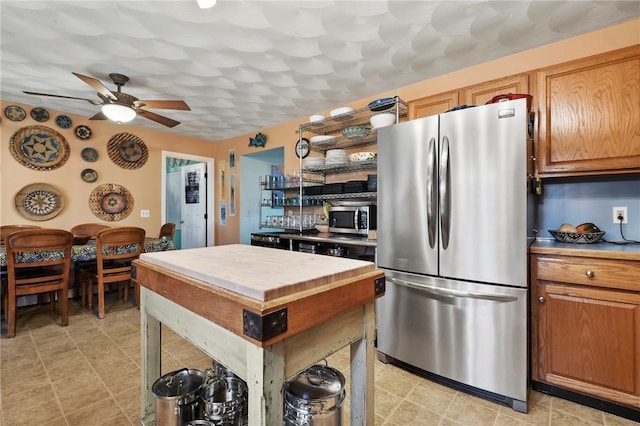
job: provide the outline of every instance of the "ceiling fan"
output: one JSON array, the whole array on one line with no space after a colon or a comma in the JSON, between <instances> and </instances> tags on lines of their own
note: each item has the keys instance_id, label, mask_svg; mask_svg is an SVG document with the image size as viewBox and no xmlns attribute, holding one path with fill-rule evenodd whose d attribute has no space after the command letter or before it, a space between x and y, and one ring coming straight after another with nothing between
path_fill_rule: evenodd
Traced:
<instances>
[{"instance_id":1,"label":"ceiling fan","mask_svg":"<svg viewBox=\"0 0 640 426\"><path fill-rule=\"evenodd\" d=\"M183 100L140 100L136 97L121 91L121 87L130 79L125 75L117 73L110 73L109 76L117 87L117 91L113 92L97 79L74 72L72 73L95 90L100 100L26 91L24 93L32 95L46 96L69 99L84 100L94 105L101 105L101 111L89 119L94 120L101 120L110 119L114 121L124 123L132 120L137 115L152 120L169 127L173 127L181 123L180 122L147 110L146 108L171 109L178 110L190 110L190 108Z\"/></svg>"}]
</instances>

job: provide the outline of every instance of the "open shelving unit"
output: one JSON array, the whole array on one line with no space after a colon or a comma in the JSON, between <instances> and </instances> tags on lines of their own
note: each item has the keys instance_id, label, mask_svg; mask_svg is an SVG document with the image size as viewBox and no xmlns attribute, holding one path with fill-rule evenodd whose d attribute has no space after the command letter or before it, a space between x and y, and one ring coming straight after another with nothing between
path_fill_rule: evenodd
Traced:
<instances>
[{"instance_id":1,"label":"open shelving unit","mask_svg":"<svg viewBox=\"0 0 640 426\"><path fill-rule=\"evenodd\" d=\"M328 150L339 149L350 150L364 147L377 145L377 129L371 127L370 120L373 115L384 113L391 113L396 115L396 124L406 117L408 110L406 102L397 97L390 98L386 103L378 103L373 110L366 106L345 114L326 118L321 121L300 124L298 131L299 141L307 137L304 135L335 135L332 139L316 142L309 142L310 152L320 153L324 156ZM318 167L304 167L304 158L299 159L299 181L292 185L287 184L281 187L271 187L265 182L260 183L262 191L271 191L296 192L298 196L296 204L284 203L264 203L261 198L261 207L282 207L284 216L284 209L290 207L298 207L298 216L302 219L304 209L310 207L319 208L324 201L337 200L375 200L378 193L373 191L365 192L326 193L314 195L305 194L304 188L316 185L325 185L327 176L377 170L377 160L355 161L341 164ZM342 130L353 126L366 126L369 130L369 134L355 138L342 135ZM304 226L301 221L294 229L301 233L314 227ZM261 211L261 227L275 227L267 223L263 224ZM281 229L290 230L292 229L282 225Z\"/></svg>"}]
</instances>

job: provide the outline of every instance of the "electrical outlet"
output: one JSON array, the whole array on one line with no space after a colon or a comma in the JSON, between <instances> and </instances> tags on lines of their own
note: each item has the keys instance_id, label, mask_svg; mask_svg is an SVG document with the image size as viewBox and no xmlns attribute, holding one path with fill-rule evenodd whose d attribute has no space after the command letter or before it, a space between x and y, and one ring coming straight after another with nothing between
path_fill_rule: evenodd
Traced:
<instances>
[{"instance_id":1,"label":"electrical outlet","mask_svg":"<svg viewBox=\"0 0 640 426\"><path fill-rule=\"evenodd\" d=\"M145 218L151 217L150 216L150 211L148 210L140 210L140 217Z\"/></svg>"},{"instance_id":2,"label":"electrical outlet","mask_svg":"<svg viewBox=\"0 0 640 426\"><path fill-rule=\"evenodd\" d=\"M613 223L616 224L622 223L627 225L628 221L627 207L613 207ZM621 216L622 217L622 221L618 218Z\"/></svg>"}]
</instances>

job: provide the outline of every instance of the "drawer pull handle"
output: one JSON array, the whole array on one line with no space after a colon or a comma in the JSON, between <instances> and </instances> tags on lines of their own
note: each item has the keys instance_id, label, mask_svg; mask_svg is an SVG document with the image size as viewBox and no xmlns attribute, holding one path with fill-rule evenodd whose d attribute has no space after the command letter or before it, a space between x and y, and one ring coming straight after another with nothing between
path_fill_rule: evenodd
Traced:
<instances>
[{"instance_id":1,"label":"drawer pull handle","mask_svg":"<svg viewBox=\"0 0 640 426\"><path fill-rule=\"evenodd\" d=\"M537 299L539 303L543 303L545 302L545 298L543 296L539 296L541 297L537 297L539 298Z\"/></svg>"},{"instance_id":2,"label":"drawer pull handle","mask_svg":"<svg viewBox=\"0 0 640 426\"><path fill-rule=\"evenodd\" d=\"M595 275L593 271L589 270L586 271L586 276L589 278L593 278Z\"/></svg>"}]
</instances>

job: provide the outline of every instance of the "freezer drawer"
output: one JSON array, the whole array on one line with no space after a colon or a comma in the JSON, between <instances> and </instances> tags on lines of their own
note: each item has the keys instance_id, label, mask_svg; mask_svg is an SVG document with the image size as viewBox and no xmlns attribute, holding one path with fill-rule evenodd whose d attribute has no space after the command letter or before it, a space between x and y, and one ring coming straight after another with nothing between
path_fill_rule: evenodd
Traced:
<instances>
[{"instance_id":1,"label":"freezer drawer","mask_svg":"<svg viewBox=\"0 0 640 426\"><path fill-rule=\"evenodd\" d=\"M526 411L528 373L527 364L527 289L463 282L397 272L385 270L386 290L385 296L376 301L377 333L377 350L383 354L431 373L514 400L512 406L519 411Z\"/></svg>"}]
</instances>

